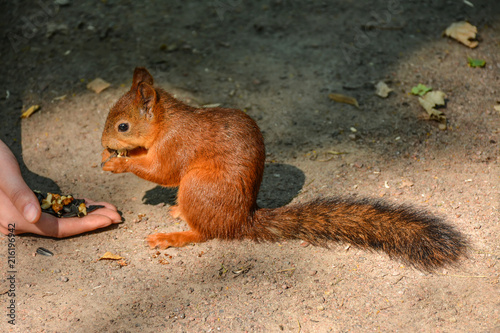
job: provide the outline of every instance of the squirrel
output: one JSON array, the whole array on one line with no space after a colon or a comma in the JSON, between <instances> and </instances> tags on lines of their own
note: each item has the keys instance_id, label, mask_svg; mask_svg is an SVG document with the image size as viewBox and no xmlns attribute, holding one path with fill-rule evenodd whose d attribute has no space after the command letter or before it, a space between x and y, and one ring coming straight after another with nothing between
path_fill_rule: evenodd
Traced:
<instances>
[{"instance_id":1,"label":"squirrel","mask_svg":"<svg viewBox=\"0 0 500 333\"><path fill-rule=\"evenodd\" d=\"M180 247L190 243L200 243L211 239L268 241L273 242L289 239L300 239L313 245L327 247L332 242L344 242L365 250L380 250L392 258L421 270L432 271L440 267L455 263L466 253L467 243L463 235L440 218L411 207L391 204L371 199L333 198L319 198L306 203L293 204L272 209L258 207L256 201L263 175L266 155L263 136L256 122L241 110L217 107L211 108L196 108L185 104L154 84L152 75L144 67L137 67L134 72L132 86L109 111L102 135L102 169L115 173L130 172L146 180L168 187L178 187L177 203L170 210L171 217L183 219L191 227L188 231L150 234L146 240L152 248Z\"/></svg>"}]
</instances>

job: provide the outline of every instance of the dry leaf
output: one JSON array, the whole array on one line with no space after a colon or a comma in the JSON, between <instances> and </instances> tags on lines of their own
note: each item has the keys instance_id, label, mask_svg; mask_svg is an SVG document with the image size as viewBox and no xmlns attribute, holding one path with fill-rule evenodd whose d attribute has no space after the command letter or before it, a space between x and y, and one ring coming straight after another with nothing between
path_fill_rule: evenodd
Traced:
<instances>
[{"instance_id":1,"label":"dry leaf","mask_svg":"<svg viewBox=\"0 0 500 333\"><path fill-rule=\"evenodd\" d=\"M97 260L106 260L104 259L111 260L117 260L124 259L124 258L118 255L113 254L110 252L106 252L102 257Z\"/></svg>"},{"instance_id":2,"label":"dry leaf","mask_svg":"<svg viewBox=\"0 0 500 333\"><path fill-rule=\"evenodd\" d=\"M99 93L108 88L111 84L105 81L100 78L97 78L87 84L87 89L93 90L95 92L99 94Z\"/></svg>"},{"instance_id":3,"label":"dry leaf","mask_svg":"<svg viewBox=\"0 0 500 333\"><path fill-rule=\"evenodd\" d=\"M67 96L68 95L64 95L56 97L52 100L55 101L60 101L64 100Z\"/></svg>"},{"instance_id":4,"label":"dry leaf","mask_svg":"<svg viewBox=\"0 0 500 333\"><path fill-rule=\"evenodd\" d=\"M21 118L26 118L30 117L33 113L40 109L40 106L38 105L33 105L27 110L22 113Z\"/></svg>"},{"instance_id":5,"label":"dry leaf","mask_svg":"<svg viewBox=\"0 0 500 333\"><path fill-rule=\"evenodd\" d=\"M128 266L128 264L125 260L121 259L123 260L120 260L117 262L121 267Z\"/></svg>"},{"instance_id":6,"label":"dry leaf","mask_svg":"<svg viewBox=\"0 0 500 333\"><path fill-rule=\"evenodd\" d=\"M430 118L438 121L442 123L446 123L446 117L444 113L434 108L436 106L445 105L445 101L446 95L441 91L430 91L424 97L419 97L419 101L422 106L427 112Z\"/></svg>"},{"instance_id":7,"label":"dry leaf","mask_svg":"<svg viewBox=\"0 0 500 333\"><path fill-rule=\"evenodd\" d=\"M211 104L205 104L200 107L204 108L216 108L220 106L222 104L220 103L215 103Z\"/></svg>"},{"instance_id":8,"label":"dry leaf","mask_svg":"<svg viewBox=\"0 0 500 333\"><path fill-rule=\"evenodd\" d=\"M461 22L457 22L450 25L445 31L445 35L450 37L458 41L471 48L474 48L478 46L478 42L473 40L476 38L477 31L477 27L474 26L467 22L463 21Z\"/></svg>"},{"instance_id":9,"label":"dry leaf","mask_svg":"<svg viewBox=\"0 0 500 333\"><path fill-rule=\"evenodd\" d=\"M359 108L359 105L356 99L352 97L340 94L332 93L327 96L334 101L339 103L343 103L353 105L358 108Z\"/></svg>"},{"instance_id":10,"label":"dry leaf","mask_svg":"<svg viewBox=\"0 0 500 333\"><path fill-rule=\"evenodd\" d=\"M377 95L383 98L387 98L389 94L389 93L393 91L393 89L389 88L387 84L382 81L379 81L375 86Z\"/></svg>"}]
</instances>

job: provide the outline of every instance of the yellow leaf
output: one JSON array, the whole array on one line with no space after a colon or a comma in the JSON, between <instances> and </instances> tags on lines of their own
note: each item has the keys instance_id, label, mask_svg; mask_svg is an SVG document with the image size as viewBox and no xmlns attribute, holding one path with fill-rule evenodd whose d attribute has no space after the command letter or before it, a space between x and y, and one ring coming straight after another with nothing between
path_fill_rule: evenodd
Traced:
<instances>
[{"instance_id":1,"label":"yellow leaf","mask_svg":"<svg viewBox=\"0 0 500 333\"><path fill-rule=\"evenodd\" d=\"M118 255L113 254L110 252L106 252L102 257L97 260L105 260L103 259L112 260L119 260L124 258Z\"/></svg>"},{"instance_id":2,"label":"yellow leaf","mask_svg":"<svg viewBox=\"0 0 500 333\"><path fill-rule=\"evenodd\" d=\"M92 90L98 94L109 87L111 84L107 82L100 78L97 78L87 84L87 89L88 89Z\"/></svg>"},{"instance_id":3,"label":"yellow leaf","mask_svg":"<svg viewBox=\"0 0 500 333\"><path fill-rule=\"evenodd\" d=\"M476 37L477 31L477 27L476 27L465 21L460 21L462 22L457 22L450 25L446 30L445 35L450 37L458 41L471 48L474 48L478 46L478 41L473 41Z\"/></svg>"},{"instance_id":4,"label":"yellow leaf","mask_svg":"<svg viewBox=\"0 0 500 333\"><path fill-rule=\"evenodd\" d=\"M389 88L387 84L382 81L379 81L375 86L377 95L383 98L387 98L389 94L389 93L393 91L393 89Z\"/></svg>"},{"instance_id":5,"label":"yellow leaf","mask_svg":"<svg viewBox=\"0 0 500 333\"><path fill-rule=\"evenodd\" d=\"M33 113L40 109L40 106L38 105L33 105L27 110L22 113L21 118L26 118L30 117Z\"/></svg>"},{"instance_id":6,"label":"yellow leaf","mask_svg":"<svg viewBox=\"0 0 500 333\"><path fill-rule=\"evenodd\" d=\"M327 96L334 101L339 103L343 103L353 105L358 108L359 108L359 105L356 99L352 97L340 94L332 93Z\"/></svg>"},{"instance_id":7,"label":"yellow leaf","mask_svg":"<svg viewBox=\"0 0 500 333\"><path fill-rule=\"evenodd\" d=\"M445 100L446 95L441 91L432 91L421 97L419 97L419 101L422 106L427 112L430 118L438 121L442 123L446 123L446 117L444 113L434 108L436 106L445 105Z\"/></svg>"}]
</instances>

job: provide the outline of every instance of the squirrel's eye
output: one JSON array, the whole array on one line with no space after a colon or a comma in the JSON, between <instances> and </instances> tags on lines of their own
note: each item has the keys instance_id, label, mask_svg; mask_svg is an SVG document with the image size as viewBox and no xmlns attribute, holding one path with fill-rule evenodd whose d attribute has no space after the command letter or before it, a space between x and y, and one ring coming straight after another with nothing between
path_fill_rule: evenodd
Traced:
<instances>
[{"instance_id":1,"label":"squirrel's eye","mask_svg":"<svg viewBox=\"0 0 500 333\"><path fill-rule=\"evenodd\" d=\"M129 124L127 123L121 123L120 125L119 123L118 130L121 132L126 132L129 128Z\"/></svg>"}]
</instances>

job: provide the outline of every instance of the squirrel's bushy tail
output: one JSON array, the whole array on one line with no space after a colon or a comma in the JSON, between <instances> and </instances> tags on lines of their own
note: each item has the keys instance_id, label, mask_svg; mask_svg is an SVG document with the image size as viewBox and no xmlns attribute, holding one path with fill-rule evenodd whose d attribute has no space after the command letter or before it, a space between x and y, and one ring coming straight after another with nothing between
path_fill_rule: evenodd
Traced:
<instances>
[{"instance_id":1,"label":"squirrel's bushy tail","mask_svg":"<svg viewBox=\"0 0 500 333\"><path fill-rule=\"evenodd\" d=\"M255 212L253 226L249 232L248 237L256 241L277 241L287 239L301 239L314 245L328 247L329 242L344 242L363 249L383 251L393 258L420 269L428 271L453 263L465 254L467 245L463 236L452 227L444 223L442 219L435 217L423 212L404 206L395 206L371 200L361 200L329 198L272 209L260 209Z\"/></svg>"}]
</instances>

